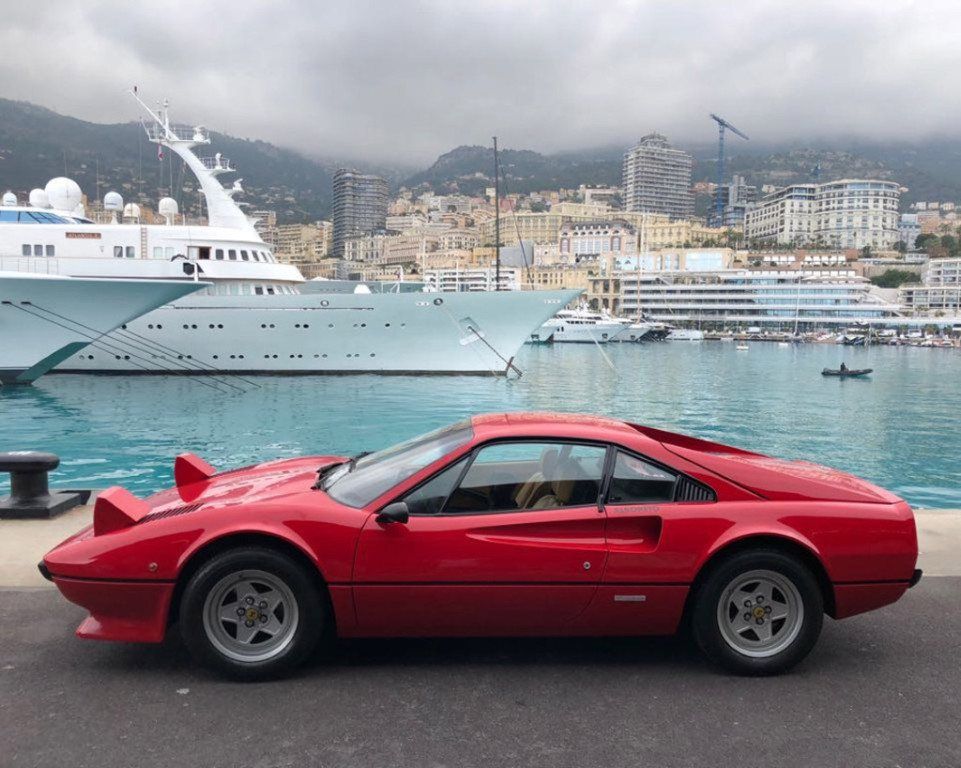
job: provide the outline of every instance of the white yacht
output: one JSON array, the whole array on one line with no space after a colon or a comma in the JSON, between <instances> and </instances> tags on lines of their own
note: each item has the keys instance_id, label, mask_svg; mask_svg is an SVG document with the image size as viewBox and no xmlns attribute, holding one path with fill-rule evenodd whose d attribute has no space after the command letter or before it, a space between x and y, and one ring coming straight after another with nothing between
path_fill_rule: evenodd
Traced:
<instances>
[{"instance_id":1,"label":"white yacht","mask_svg":"<svg viewBox=\"0 0 961 768\"><path fill-rule=\"evenodd\" d=\"M667 341L703 341L705 336L703 331L695 329L672 328L668 333L666 337Z\"/></svg>"},{"instance_id":2,"label":"white yacht","mask_svg":"<svg viewBox=\"0 0 961 768\"><path fill-rule=\"evenodd\" d=\"M530 338L531 343L605 343L615 340L627 331L630 325L628 321L613 317L607 313L597 312L583 308L561 310L553 317L545 322Z\"/></svg>"},{"instance_id":3,"label":"white yacht","mask_svg":"<svg viewBox=\"0 0 961 768\"><path fill-rule=\"evenodd\" d=\"M154 112L133 93L151 120L145 127L150 140L180 156L201 184L208 215L207 226L181 224L176 200L164 197L157 208L167 223L156 225L140 223L138 206L126 205L115 191L105 195L104 209L113 212L114 222L98 225L84 215L79 186L61 177L32 192L27 206L6 195L0 210L0 269L89 277L117 277L208 281L210 285L132 322L129 329L156 346L149 365L98 349L86 349L64 361L56 371L82 372L167 373L174 364L194 373L232 372L339 373L507 373L511 360L532 332L582 292L578 291L512 291L481 293L372 292L366 288L300 291L304 280L296 266L280 263L233 198L243 190L237 181L227 190L217 177L235 171L227 157L198 157L193 148L210 143L206 129L171 124L166 104Z\"/></svg>"},{"instance_id":4,"label":"white yacht","mask_svg":"<svg viewBox=\"0 0 961 768\"><path fill-rule=\"evenodd\" d=\"M29 384L71 355L91 347L121 354L136 364L146 349L133 337L111 338L111 332L143 314L204 287L206 283L158 280L87 279L21 272L0 272L0 385Z\"/></svg>"}]
</instances>

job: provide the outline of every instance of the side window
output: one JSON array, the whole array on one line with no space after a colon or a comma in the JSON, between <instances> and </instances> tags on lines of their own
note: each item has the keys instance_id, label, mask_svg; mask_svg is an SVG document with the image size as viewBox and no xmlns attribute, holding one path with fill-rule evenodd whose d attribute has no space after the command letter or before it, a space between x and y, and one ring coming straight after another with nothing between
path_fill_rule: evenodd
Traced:
<instances>
[{"instance_id":1,"label":"side window","mask_svg":"<svg viewBox=\"0 0 961 768\"><path fill-rule=\"evenodd\" d=\"M51 257L55 256L55 246L53 245L46 245L46 256Z\"/></svg>"},{"instance_id":2,"label":"side window","mask_svg":"<svg viewBox=\"0 0 961 768\"><path fill-rule=\"evenodd\" d=\"M34 244L33 249L33 256L43 256L43 244Z\"/></svg>"},{"instance_id":3,"label":"side window","mask_svg":"<svg viewBox=\"0 0 961 768\"><path fill-rule=\"evenodd\" d=\"M232 260L236 261L237 259L237 254L236 250L232 249L228 249L228 260Z\"/></svg>"},{"instance_id":4,"label":"side window","mask_svg":"<svg viewBox=\"0 0 961 768\"><path fill-rule=\"evenodd\" d=\"M618 452L615 463L608 494L608 504L636 503L669 502L674 500L676 476L671 473L626 453Z\"/></svg>"},{"instance_id":5,"label":"side window","mask_svg":"<svg viewBox=\"0 0 961 768\"><path fill-rule=\"evenodd\" d=\"M219 260L223 260L224 258L224 250L221 248L219 248L215 250L215 259Z\"/></svg>"},{"instance_id":6,"label":"side window","mask_svg":"<svg viewBox=\"0 0 961 768\"><path fill-rule=\"evenodd\" d=\"M135 246L126 246L126 258L135 258L136 253L135 252Z\"/></svg>"},{"instance_id":7,"label":"side window","mask_svg":"<svg viewBox=\"0 0 961 768\"><path fill-rule=\"evenodd\" d=\"M405 496L402 500L407 503L410 514L421 515L439 514L461 474L468 459L463 458L452 466L436 475L431 479Z\"/></svg>"},{"instance_id":8,"label":"side window","mask_svg":"<svg viewBox=\"0 0 961 768\"><path fill-rule=\"evenodd\" d=\"M606 452L604 447L555 442L496 443L479 451L456 491L452 494L444 511L451 513L476 513L531 509L551 509L596 504L600 488Z\"/></svg>"},{"instance_id":9,"label":"side window","mask_svg":"<svg viewBox=\"0 0 961 768\"><path fill-rule=\"evenodd\" d=\"M22 255L25 256L30 256L32 251L31 250L31 246L28 244L22 244Z\"/></svg>"}]
</instances>

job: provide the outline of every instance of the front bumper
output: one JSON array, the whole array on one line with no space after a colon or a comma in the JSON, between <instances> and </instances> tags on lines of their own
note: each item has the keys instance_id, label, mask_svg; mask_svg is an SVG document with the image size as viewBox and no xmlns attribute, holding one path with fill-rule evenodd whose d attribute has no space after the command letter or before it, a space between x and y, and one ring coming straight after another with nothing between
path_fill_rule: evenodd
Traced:
<instances>
[{"instance_id":1,"label":"front bumper","mask_svg":"<svg viewBox=\"0 0 961 768\"><path fill-rule=\"evenodd\" d=\"M132 582L67 578L53 575L52 579L65 598L89 611L90 616L81 623L75 634L82 638L127 642L159 643L163 641L175 585L171 582L150 581Z\"/></svg>"}]
</instances>

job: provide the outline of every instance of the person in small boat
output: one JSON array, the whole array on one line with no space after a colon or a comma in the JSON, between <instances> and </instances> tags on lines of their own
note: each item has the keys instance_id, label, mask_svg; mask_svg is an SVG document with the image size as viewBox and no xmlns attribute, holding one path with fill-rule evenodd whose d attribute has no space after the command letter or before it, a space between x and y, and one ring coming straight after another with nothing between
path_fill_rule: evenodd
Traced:
<instances>
[{"instance_id":1,"label":"person in small boat","mask_svg":"<svg viewBox=\"0 0 961 768\"><path fill-rule=\"evenodd\" d=\"M840 371L841 373L845 373L849 370L848 369L845 363L843 361L840 366Z\"/></svg>"}]
</instances>

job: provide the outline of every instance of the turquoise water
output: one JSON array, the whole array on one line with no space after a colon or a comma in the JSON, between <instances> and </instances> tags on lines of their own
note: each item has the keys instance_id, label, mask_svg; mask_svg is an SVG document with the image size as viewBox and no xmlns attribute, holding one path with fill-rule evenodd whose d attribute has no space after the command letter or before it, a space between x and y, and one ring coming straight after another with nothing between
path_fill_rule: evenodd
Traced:
<instances>
[{"instance_id":1,"label":"turquoise water","mask_svg":"<svg viewBox=\"0 0 961 768\"><path fill-rule=\"evenodd\" d=\"M0 389L0 450L31 449L54 451L63 461L52 482L63 487L100 487L121 483L141 495L171 483L172 457L183 450L195 451L220 469L305 453L354 453L377 448L476 412L537 409L600 413L717 440L784 457L809 459L851 471L892 489L916 506L961 508L961 355L955 350L875 347L866 350L814 344L787 348L755 342L747 353L736 351L732 343L672 343L603 347L614 369L605 360L600 347L582 345L525 348L516 361L526 375L515 381L477 377L253 377L247 391L227 395L182 377L47 376L32 387ZM840 380L820 376L823 366L837 367L842 359L852 368L874 367L871 380Z\"/></svg>"}]
</instances>

